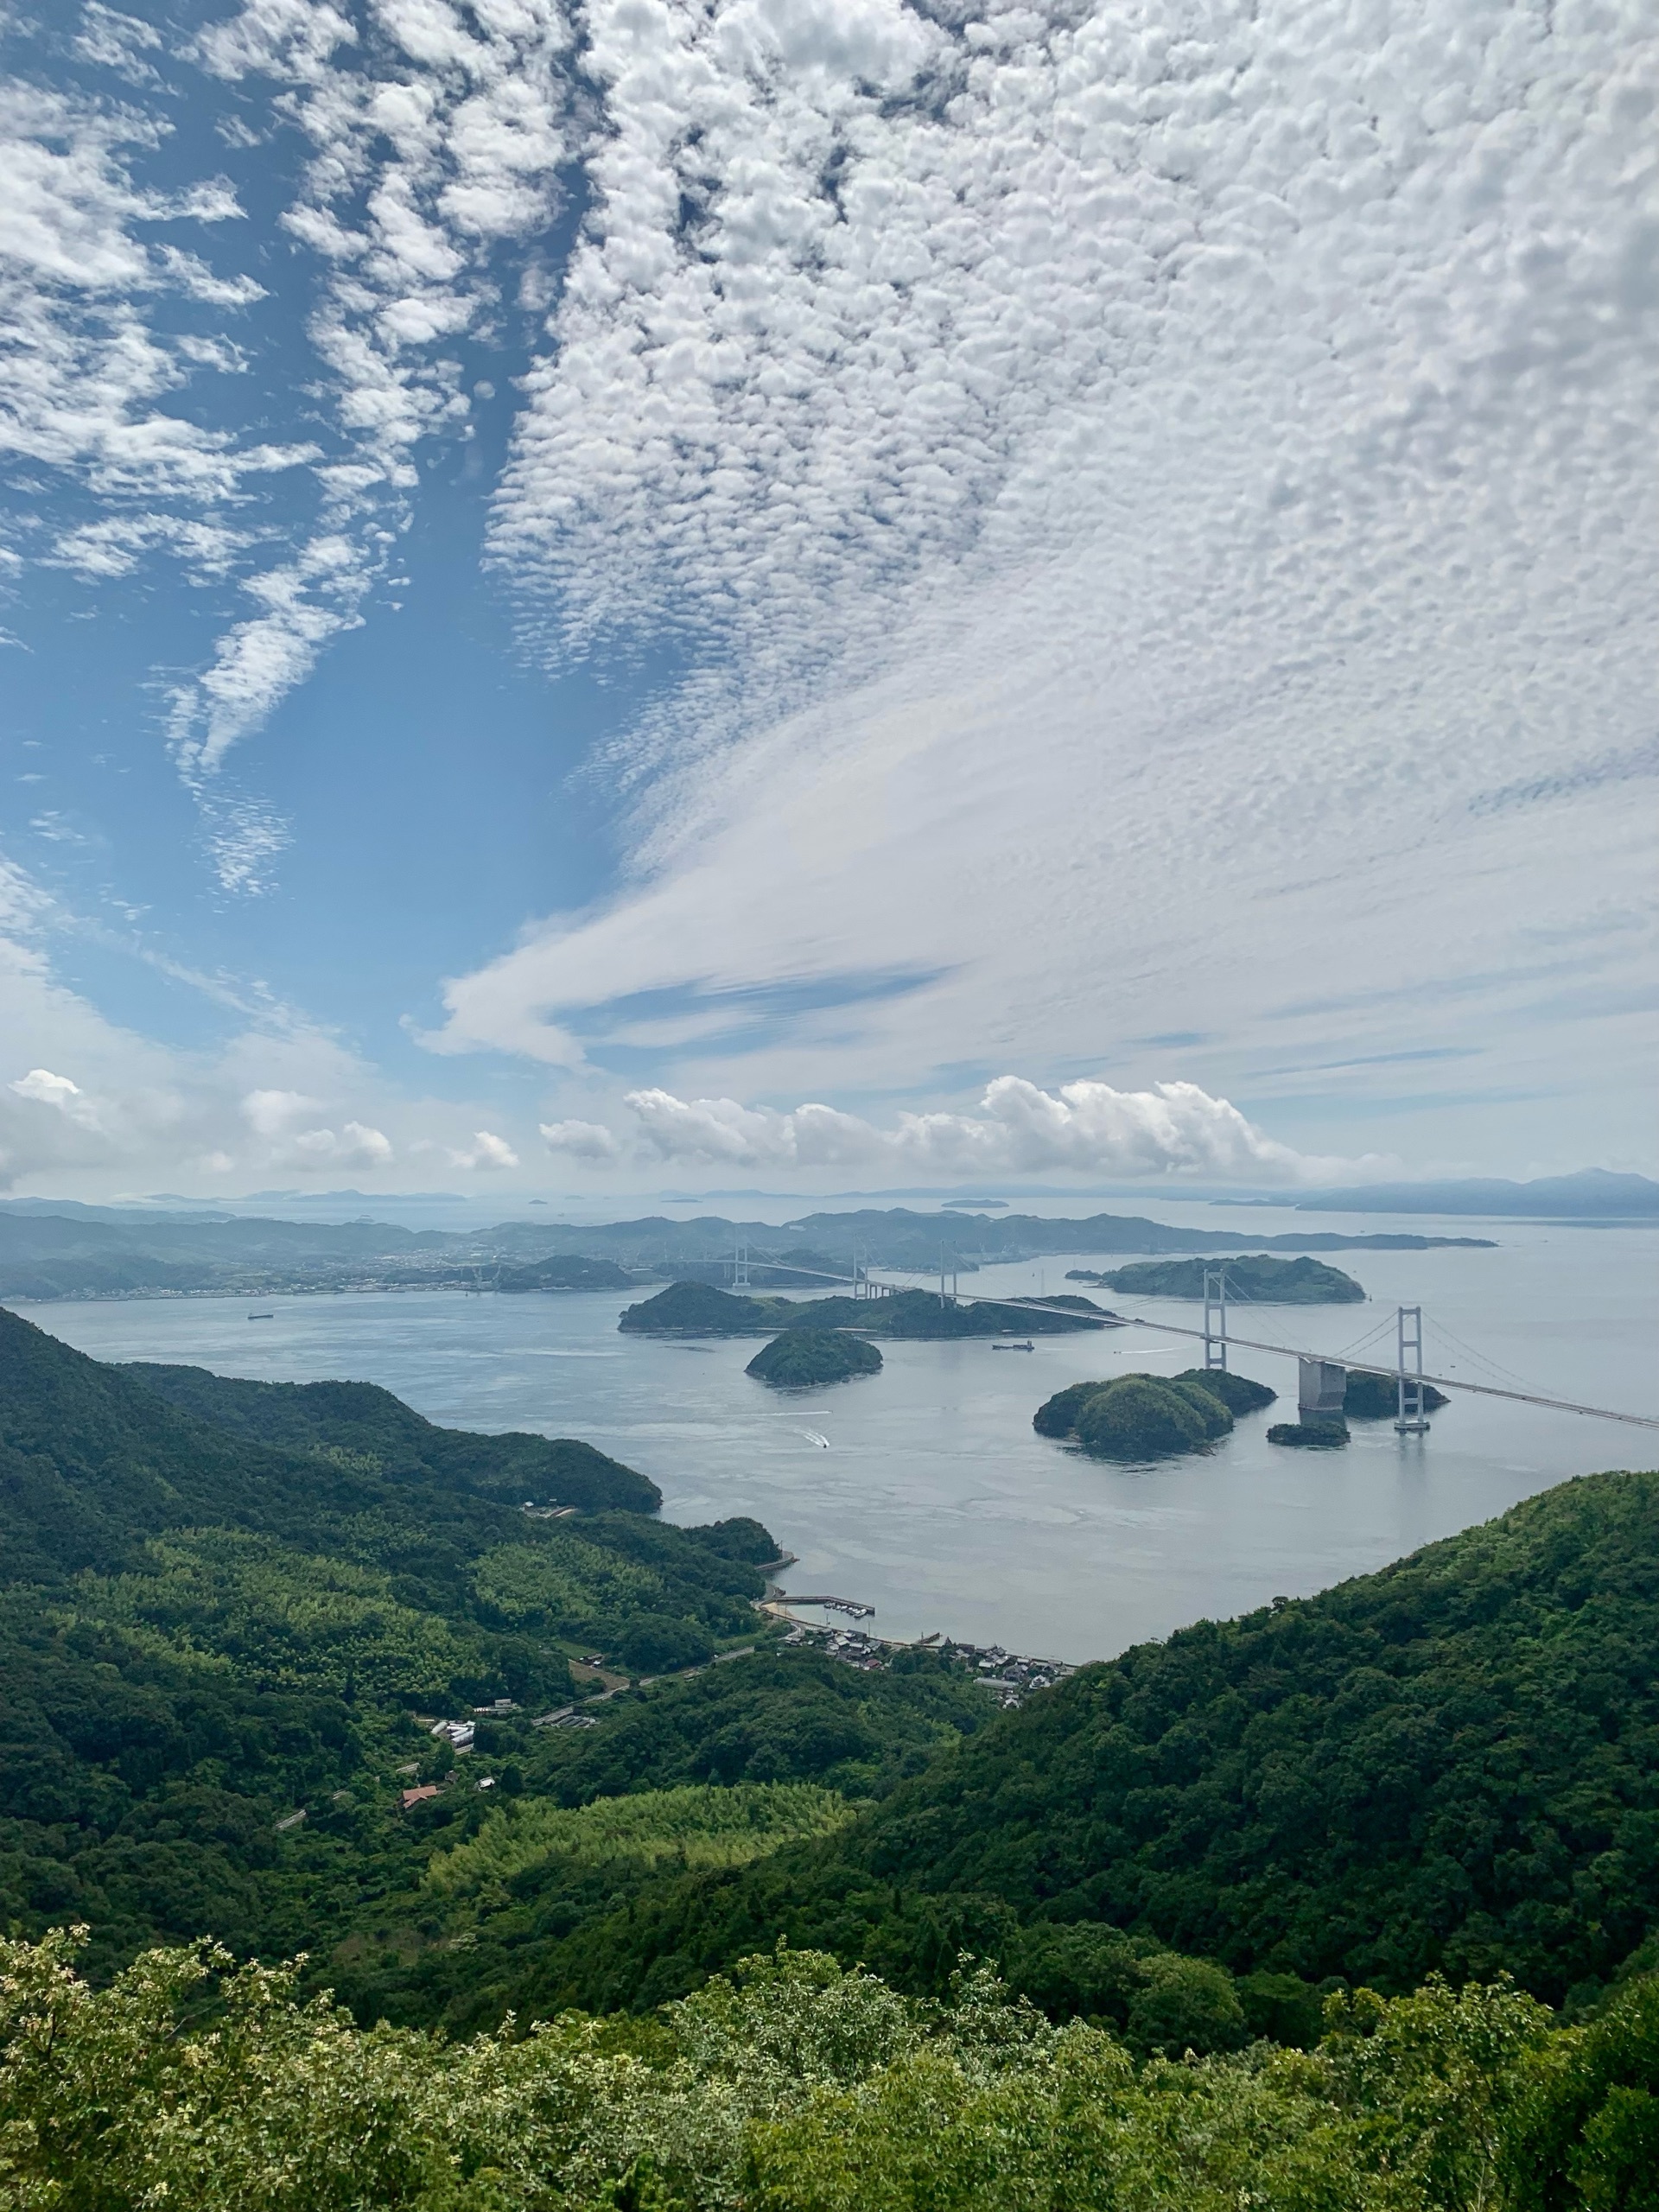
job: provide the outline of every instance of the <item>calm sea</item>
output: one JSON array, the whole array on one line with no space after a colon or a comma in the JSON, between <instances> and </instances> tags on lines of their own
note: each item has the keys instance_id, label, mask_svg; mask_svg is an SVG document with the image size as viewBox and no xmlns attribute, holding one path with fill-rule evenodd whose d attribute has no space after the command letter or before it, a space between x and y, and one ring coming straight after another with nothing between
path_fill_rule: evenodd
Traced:
<instances>
[{"instance_id":1,"label":"calm sea","mask_svg":"<svg viewBox=\"0 0 1659 2212\"><path fill-rule=\"evenodd\" d=\"M1203 1615L1224 1616L1366 1571L1572 1476L1599 1468L1659 1465L1659 1433L1487 1398L1456 1396L1425 1440L1398 1440L1388 1425L1357 1429L1346 1452L1307 1454L1268 1446L1268 1414L1245 1420L1210 1454L1149 1469L1116 1469L1035 1437L1030 1418L1039 1402L1068 1382L1192 1365L1199 1348L1141 1329L1044 1341L1029 1355L978 1344L884 1345L885 1372L791 1402L743 1375L754 1343L669 1344L620 1337L621 1294L506 1296L415 1293L253 1300L186 1299L19 1306L42 1327L100 1359L178 1362L262 1379L359 1378L385 1385L435 1421L484 1430L524 1429L584 1438L655 1479L676 1522L751 1514L799 1558L788 1583L874 1604L877 1632L903 1637L932 1630L1073 1661L1107 1656ZM1380 1326L1386 1358L1397 1301L1423 1304L1430 1370L1640 1413L1659 1414L1659 1364L1654 1358L1659 1230L1330 1217L1313 1226L1493 1236L1496 1250L1330 1254L1366 1287L1366 1306L1233 1309L1237 1332L1335 1354ZM1251 1238L1308 1225L1306 1217L1157 1203L1135 1211ZM1106 1255L988 1269L961 1281L963 1292L1057 1291L1068 1267L1115 1264ZM1279 1389L1294 1419L1294 1362L1267 1353L1236 1352L1231 1364ZM1122 1300L1152 1319L1193 1322L1192 1306Z\"/></svg>"}]
</instances>

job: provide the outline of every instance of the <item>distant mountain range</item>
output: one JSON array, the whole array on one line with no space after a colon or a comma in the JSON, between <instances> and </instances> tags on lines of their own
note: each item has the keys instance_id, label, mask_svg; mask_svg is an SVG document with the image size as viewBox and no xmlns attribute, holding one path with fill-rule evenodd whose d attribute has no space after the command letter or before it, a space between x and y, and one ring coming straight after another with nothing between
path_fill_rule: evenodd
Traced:
<instances>
[{"instance_id":1,"label":"distant mountain range","mask_svg":"<svg viewBox=\"0 0 1659 2212\"><path fill-rule=\"evenodd\" d=\"M1523 1182L1497 1179L1467 1179L1432 1182L1382 1184L1306 1193L1294 1201L1296 1211L1600 1221L1659 1218L1659 1182L1637 1174L1591 1169ZM1221 1201L1224 1204L1281 1206L1282 1198Z\"/></svg>"},{"instance_id":2,"label":"distant mountain range","mask_svg":"<svg viewBox=\"0 0 1659 2212\"><path fill-rule=\"evenodd\" d=\"M887 1209L817 1213L784 1226L709 1216L683 1222L656 1216L604 1224L519 1221L463 1233L359 1220L331 1223L69 1207L49 1212L35 1200L0 1209L0 1300L213 1294L240 1296L377 1289L491 1289L549 1292L620 1287L637 1279L696 1279L717 1287L730 1282L735 1247L747 1246L752 1287L829 1287L851 1280L855 1264L931 1275L942 1263L969 1274L979 1266L1053 1255L1147 1255L1421 1249L1486 1240L1398 1232L1306 1230L1268 1236L1177 1228L1141 1217L1098 1215L1082 1219Z\"/></svg>"}]
</instances>

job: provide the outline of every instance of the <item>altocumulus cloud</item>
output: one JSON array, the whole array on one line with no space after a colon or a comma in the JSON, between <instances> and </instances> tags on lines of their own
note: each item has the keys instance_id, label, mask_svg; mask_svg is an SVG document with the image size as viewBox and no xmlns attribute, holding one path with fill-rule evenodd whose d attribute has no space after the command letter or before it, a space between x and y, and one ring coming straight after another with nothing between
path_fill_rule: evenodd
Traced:
<instances>
[{"instance_id":1,"label":"altocumulus cloud","mask_svg":"<svg viewBox=\"0 0 1659 2212\"><path fill-rule=\"evenodd\" d=\"M1579 1003L1583 1050L1623 1068L1630 1035L1599 1014L1652 953L1640 880L1648 858L1627 795L1570 782L1586 736L1637 749L1651 722L1656 512L1645 494L1659 402L1659 143L1652 132L1659 40L1639 4L1470 7L1458 0L999 9L954 24L899 5L590 0L588 54L608 124L588 159L593 197L496 500L493 549L556 659L650 629L680 639L694 666L616 746L605 767L640 795L632 880L594 913L556 919L448 988L441 1049L499 1048L575 1067L595 1022L652 992L722 995L906 969L929 980L743 1039L745 1089L908 1085L972 1053L1075 1059L1079 1039L1189 1029L1287 1060L1366 1050L1463 1041L1471 991L1500 1049L1479 1080L1551 1084L1560 1046L1529 1014L1546 978L1562 1008L1592 946L1610 988ZM732 1086L739 1064L713 1050L677 1063L675 1085ZM1483 795L1520 786L1562 796L1497 820Z\"/></svg>"},{"instance_id":2,"label":"altocumulus cloud","mask_svg":"<svg viewBox=\"0 0 1659 2212\"><path fill-rule=\"evenodd\" d=\"M728 1098L681 1099L659 1088L633 1091L625 1097L633 1126L620 1138L601 1124L576 1120L541 1125L550 1149L588 1165L677 1162L791 1171L878 1169L955 1178L1048 1172L1277 1181L1325 1179L1368 1164L1311 1157L1271 1140L1229 1103L1186 1083L1160 1084L1149 1090L1126 1092L1099 1080L1077 1080L1049 1092L1022 1078L1005 1075L988 1084L976 1113L904 1113L890 1129L822 1104L805 1103L789 1113L746 1107Z\"/></svg>"},{"instance_id":3,"label":"altocumulus cloud","mask_svg":"<svg viewBox=\"0 0 1659 2212\"><path fill-rule=\"evenodd\" d=\"M468 437L477 352L529 343L509 450L492 499L487 556L543 657L665 671L658 694L592 764L623 810L623 875L590 912L532 924L513 950L451 981L436 1044L581 1068L597 1034L635 1044L678 1098L944 1089L950 1067L1110 1065L1142 1082L1135 1037L1205 1036L1181 1068L1217 1092L1273 1066L1462 1045L1481 1006L1471 1084L1544 1096L1568 1064L1615 1093L1640 1044L1622 1015L1653 960L1644 819L1628 793L1651 735L1658 512L1648 494L1659 404L1659 40L1649 0L992 0L973 10L855 0L223 0L190 40L96 5L77 16L81 60L112 74L94 95L19 79L3 90L0 227L14 390L0 435L69 518L60 531L23 512L1 557L66 566L101 584L171 563L215 614L198 667L170 676L173 743L227 891L264 889L289 835L276 811L228 788L234 751L389 585L433 449ZM247 212L270 204L271 169L241 194L180 133L165 194L144 186L184 99L219 117L225 167L260 142L288 149L281 256ZM690 998L693 1015L744 1001L795 1008L734 1047L623 1036L631 1008ZM67 1143L92 1141L58 1106L6 1092L0 1111ZM436 1145L486 1167L472 1107ZM270 1142L345 1130L338 1107ZM568 176L582 202L573 244L557 221Z\"/></svg>"}]
</instances>

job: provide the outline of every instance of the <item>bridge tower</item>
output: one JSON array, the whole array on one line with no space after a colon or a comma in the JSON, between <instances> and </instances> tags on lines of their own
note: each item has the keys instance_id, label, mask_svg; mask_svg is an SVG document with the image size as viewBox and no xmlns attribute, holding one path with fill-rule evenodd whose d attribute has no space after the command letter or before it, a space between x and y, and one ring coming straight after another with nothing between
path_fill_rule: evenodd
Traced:
<instances>
[{"instance_id":1,"label":"bridge tower","mask_svg":"<svg viewBox=\"0 0 1659 2212\"><path fill-rule=\"evenodd\" d=\"M1422 1307L1401 1306L1397 1311L1397 1410L1395 1427L1398 1434L1427 1434L1430 1427L1425 1411L1423 1373Z\"/></svg>"},{"instance_id":2,"label":"bridge tower","mask_svg":"<svg viewBox=\"0 0 1659 2212\"><path fill-rule=\"evenodd\" d=\"M740 1236L736 1242L734 1251L733 1287L734 1291L747 1291L751 1287L749 1271L749 1254L747 1241Z\"/></svg>"},{"instance_id":3,"label":"bridge tower","mask_svg":"<svg viewBox=\"0 0 1659 2212\"><path fill-rule=\"evenodd\" d=\"M1227 1335L1226 1271L1224 1267L1213 1269L1206 1268L1204 1275L1204 1332L1205 1370L1227 1371L1228 1339Z\"/></svg>"},{"instance_id":4,"label":"bridge tower","mask_svg":"<svg viewBox=\"0 0 1659 2212\"><path fill-rule=\"evenodd\" d=\"M942 1308L956 1302L957 1293L957 1270L953 1255L948 1267L945 1250L942 1245L940 1251L939 1268L939 1299ZM947 1273L949 1276L950 1290L948 1297L946 1288Z\"/></svg>"}]
</instances>

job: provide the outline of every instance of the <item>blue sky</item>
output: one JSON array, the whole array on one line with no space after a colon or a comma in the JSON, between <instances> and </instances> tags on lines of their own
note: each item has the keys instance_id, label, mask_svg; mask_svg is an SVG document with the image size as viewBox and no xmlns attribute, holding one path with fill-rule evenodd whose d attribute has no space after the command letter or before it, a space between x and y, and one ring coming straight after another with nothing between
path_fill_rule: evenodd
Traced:
<instances>
[{"instance_id":1,"label":"blue sky","mask_svg":"<svg viewBox=\"0 0 1659 2212\"><path fill-rule=\"evenodd\" d=\"M976 8L882 0L250 0L245 6L67 6L8 21L0 219L5 315L0 648L0 1173L15 1191L491 1188L525 1194L763 1179L803 1191L1018 1177L1275 1185L1383 1173L1658 1166L1644 1062L1652 1023L1658 38L1643 6L1455 0Z\"/></svg>"}]
</instances>

